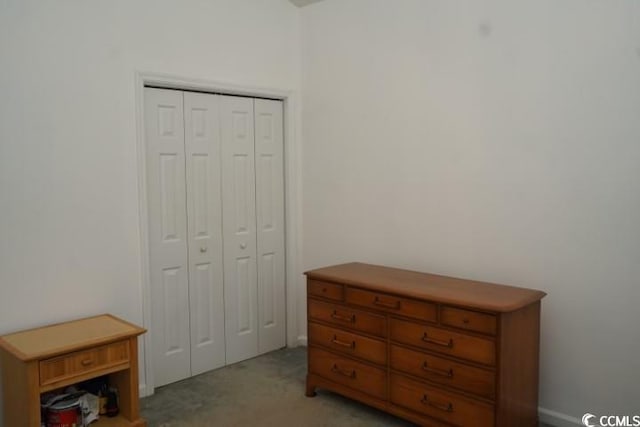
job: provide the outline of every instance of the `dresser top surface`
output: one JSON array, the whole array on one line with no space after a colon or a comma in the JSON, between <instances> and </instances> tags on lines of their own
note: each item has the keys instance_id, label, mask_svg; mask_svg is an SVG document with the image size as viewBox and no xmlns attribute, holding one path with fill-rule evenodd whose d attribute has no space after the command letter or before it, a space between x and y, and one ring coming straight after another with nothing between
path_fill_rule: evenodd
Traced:
<instances>
[{"instance_id":1,"label":"dresser top surface","mask_svg":"<svg viewBox=\"0 0 640 427\"><path fill-rule=\"evenodd\" d=\"M0 337L0 347L12 354L17 358L24 361L46 358L73 351L139 335L146 330L109 314L102 315L61 323L17 332Z\"/></svg>"},{"instance_id":2,"label":"dresser top surface","mask_svg":"<svg viewBox=\"0 0 640 427\"><path fill-rule=\"evenodd\" d=\"M517 310L543 298L547 294L542 291L450 277L362 263L349 263L312 270L305 273L309 278L334 282L380 291L392 293L399 293L411 297L496 312L509 312Z\"/></svg>"}]
</instances>

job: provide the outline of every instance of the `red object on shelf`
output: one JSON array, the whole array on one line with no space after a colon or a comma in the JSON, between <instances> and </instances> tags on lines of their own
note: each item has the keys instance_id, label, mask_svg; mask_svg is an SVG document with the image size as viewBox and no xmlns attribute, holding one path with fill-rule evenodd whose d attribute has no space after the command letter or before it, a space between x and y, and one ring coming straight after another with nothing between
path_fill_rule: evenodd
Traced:
<instances>
[{"instance_id":1,"label":"red object on shelf","mask_svg":"<svg viewBox=\"0 0 640 427\"><path fill-rule=\"evenodd\" d=\"M46 427L79 427L81 426L79 413L80 409L77 399L73 401L65 401L52 405L47 412L47 420Z\"/></svg>"}]
</instances>

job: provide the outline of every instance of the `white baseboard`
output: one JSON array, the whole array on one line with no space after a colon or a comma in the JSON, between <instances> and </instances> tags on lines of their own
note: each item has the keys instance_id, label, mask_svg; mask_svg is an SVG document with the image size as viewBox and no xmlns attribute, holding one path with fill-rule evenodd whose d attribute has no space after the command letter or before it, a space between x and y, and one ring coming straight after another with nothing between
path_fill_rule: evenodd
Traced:
<instances>
[{"instance_id":1,"label":"white baseboard","mask_svg":"<svg viewBox=\"0 0 640 427\"><path fill-rule=\"evenodd\" d=\"M565 414L550 410L545 408L539 407L538 410L539 417L539 421L552 426L557 427L571 427L584 426L579 419Z\"/></svg>"},{"instance_id":2,"label":"white baseboard","mask_svg":"<svg viewBox=\"0 0 640 427\"><path fill-rule=\"evenodd\" d=\"M298 336L297 341L297 345L302 346L307 346L307 336L305 335L300 335L302 336Z\"/></svg>"},{"instance_id":3,"label":"white baseboard","mask_svg":"<svg viewBox=\"0 0 640 427\"><path fill-rule=\"evenodd\" d=\"M153 395L153 389L148 389L146 386L146 384L139 384L139 397L147 397Z\"/></svg>"}]
</instances>

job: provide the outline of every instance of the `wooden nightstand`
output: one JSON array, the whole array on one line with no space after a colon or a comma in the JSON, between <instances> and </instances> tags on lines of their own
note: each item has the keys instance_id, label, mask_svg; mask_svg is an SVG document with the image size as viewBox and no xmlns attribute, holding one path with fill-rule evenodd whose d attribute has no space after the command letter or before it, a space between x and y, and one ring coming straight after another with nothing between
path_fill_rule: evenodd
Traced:
<instances>
[{"instance_id":1,"label":"wooden nightstand","mask_svg":"<svg viewBox=\"0 0 640 427\"><path fill-rule=\"evenodd\" d=\"M147 424L139 415L138 370L138 352L137 337L146 330L111 315L107 314L14 333L0 337L0 350L4 405L4 426L9 427L41 427L40 402L41 393L54 390L96 377L109 375L109 383L117 388L119 393L119 416L112 418L101 417L94 427L143 427Z\"/></svg>"}]
</instances>

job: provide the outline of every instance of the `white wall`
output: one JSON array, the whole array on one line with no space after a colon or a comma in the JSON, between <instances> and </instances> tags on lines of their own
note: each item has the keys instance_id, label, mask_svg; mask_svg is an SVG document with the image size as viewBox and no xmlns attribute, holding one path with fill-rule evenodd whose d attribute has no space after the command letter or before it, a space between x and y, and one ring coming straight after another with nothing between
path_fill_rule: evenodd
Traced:
<instances>
[{"instance_id":1,"label":"white wall","mask_svg":"<svg viewBox=\"0 0 640 427\"><path fill-rule=\"evenodd\" d=\"M308 269L345 261L357 260L542 289L550 294L543 300L540 407L578 418L587 411L597 414L637 414L640 395L640 284L640 2L633 0L601 1L573 0L569 1L327 0L302 9L303 107L304 268Z\"/></svg>"},{"instance_id":2,"label":"white wall","mask_svg":"<svg viewBox=\"0 0 640 427\"><path fill-rule=\"evenodd\" d=\"M139 70L253 86L283 89L300 89L299 10L286 0L94 1L70 0L58 1L0 0L0 243L0 333L107 311L137 323L142 323L137 178L135 87L135 70Z\"/></svg>"},{"instance_id":3,"label":"white wall","mask_svg":"<svg viewBox=\"0 0 640 427\"><path fill-rule=\"evenodd\" d=\"M543 302L541 407L565 414L637 412L640 365L639 299L640 205L640 5L635 0L597 1L535 1L327 0L302 9L303 45L298 42L298 10L285 0L93 1L0 0L0 333L100 312L110 312L141 324L134 70L143 70L246 85L291 89L300 87L300 50L303 56L304 196L305 269L353 259L545 289L550 295Z\"/></svg>"}]
</instances>

